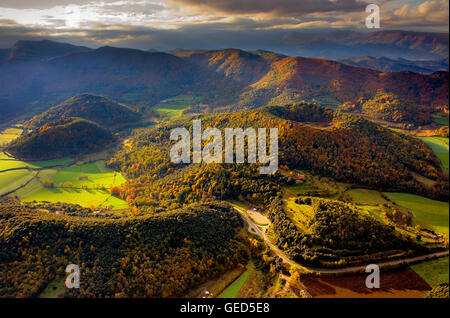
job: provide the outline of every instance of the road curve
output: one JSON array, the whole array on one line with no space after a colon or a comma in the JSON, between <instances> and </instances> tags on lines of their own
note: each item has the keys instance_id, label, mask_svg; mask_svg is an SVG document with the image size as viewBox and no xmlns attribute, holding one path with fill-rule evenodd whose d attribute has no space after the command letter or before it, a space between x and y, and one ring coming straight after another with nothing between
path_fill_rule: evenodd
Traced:
<instances>
[{"instance_id":1,"label":"road curve","mask_svg":"<svg viewBox=\"0 0 450 318\"><path fill-rule=\"evenodd\" d=\"M264 232L260 230L256 224L243 212L239 208L233 207L241 216L248 225L248 231L262 238L275 254L282 259L284 263L291 265L301 266L306 268L312 272L318 274L346 274L359 272L363 271L364 273L366 266L358 266L348 267L336 269L324 269L312 268L306 267L297 263L289 258L276 246L270 242ZM426 255L420 256L404 259L381 262L382 263L375 263L381 268L388 266L394 266L404 264L410 264L426 260L448 256L449 256L449 252L447 249L446 251L438 252Z\"/></svg>"}]
</instances>

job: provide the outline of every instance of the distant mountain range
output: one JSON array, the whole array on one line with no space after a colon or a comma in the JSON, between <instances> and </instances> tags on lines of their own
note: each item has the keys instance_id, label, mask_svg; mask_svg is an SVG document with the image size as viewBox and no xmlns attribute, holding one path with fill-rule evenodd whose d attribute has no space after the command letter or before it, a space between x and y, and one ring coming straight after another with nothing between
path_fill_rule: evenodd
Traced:
<instances>
[{"instance_id":1,"label":"distant mountain range","mask_svg":"<svg viewBox=\"0 0 450 318\"><path fill-rule=\"evenodd\" d=\"M0 57L9 62L14 61L19 61L42 60L49 59L53 57L66 55L67 54L78 52L87 52L92 50L90 48L63 43L54 42L49 40L44 40L40 41L19 41L11 48L3 51L3 57L0 52Z\"/></svg>"},{"instance_id":2,"label":"distant mountain range","mask_svg":"<svg viewBox=\"0 0 450 318\"><path fill-rule=\"evenodd\" d=\"M373 69L347 65L339 62L315 58L291 57L261 50L249 52L236 49L212 50L177 50L164 53L109 47L93 49L48 41L20 41L13 46L0 62L0 100L1 122L20 116L31 117L73 96L83 93L99 94L144 110L150 108L161 100L182 94L202 96L202 103L212 108L225 106L230 109L254 108L266 105L286 104L302 100L315 100L326 106L334 108L345 102L355 103L362 99L370 99L382 91L395 95L400 101L434 110L448 104L448 72L439 72L429 75L406 72L383 73Z\"/></svg>"},{"instance_id":3,"label":"distant mountain range","mask_svg":"<svg viewBox=\"0 0 450 318\"><path fill-rule=\"evenodd\" d=\"M438 71L449 71L449 62L448 57L441 60L412 61L401 58L393 59L382 57L363 56L361 57L352 57L338 61L348 65L364 67L378 70L384 72L400 72L407 71L426 74L431 74Z\"/></svg>"},{"instance_id":4,"label":"distant mountain range","mask_svg":"<svg viewBox=\"0 0 450 318\"><path fill-rule=\"evenodd\" d=\"M403 31L380 31L365 33L346 30L338 30L340 31L304 32L295 31L287 33L280 41L280 47L286 46L285 51L290 55L309 57L319 57L336 60L345 59L352 56L383 56L391 59L402 58L410 60L441 60L449 56L449 44L448 33L434 33Z\"/></svg>"}]
</instances>

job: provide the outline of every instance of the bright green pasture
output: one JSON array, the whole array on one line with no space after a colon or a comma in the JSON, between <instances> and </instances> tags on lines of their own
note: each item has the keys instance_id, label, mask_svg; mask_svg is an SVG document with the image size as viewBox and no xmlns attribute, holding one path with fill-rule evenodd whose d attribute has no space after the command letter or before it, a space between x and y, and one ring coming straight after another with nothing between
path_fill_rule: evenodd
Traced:
<instances>
[{"instance_id":1,"label":"bright green pasture","mask_svg":"<svg viewBox=\"0 0 450 318\"><path fill-rule=\"evenodd\" d=\"M441 161L444 169L448 174L449 171L449 140L448 138L438 137L422 137L421 139L432 149Z\"/></svg>"},{"instance_id":2,"label":"bright green pasture","mask_svg":"<svg viewBox=\"0 0 450 318\"><path fill-rule=\"evenodd\" d=\"M313 185L312 185L308 183L304 183L302 184L286 186L285 185L284 189L294 194L301 194L299 195L312 191L318 191L319 189Z\"/></svg>"},{"instance_id":3,"label":"bright green pasture","mask_svg":"<svg viewBox=\"0 0 450 318\"><path fill-rule=\"evenodd\" d=\"M114 177L114 172L110 170L107 172L101 173L99 167L94 163L88 163L90 164L76 165L60 169L52 179L56 187L60 187L64 183L68 182L72 183L74 187L81 187L84 185L90 188L94 188L98 186L102 185L108 188L112 185L119 185L124 184L125 180L122 175L118 172Z\"/></svg>"},{"instance_id":4,"label":"bright green pasture","mask_svg":"<svg viewBox=\"0 0 450 318\"><path fill-rule=\"evenodd\" d=\"M409 209L414 214L413 225L420 225L438 232L448 234L449 232L449 203L447 202L436 201L416 195L403 193L384 193L389 199L401 207Z\"/></svg>"},{"instance_id":5,"label":"bright green pasture","mask_svg":"<svg viewBox=\"0 0 450 318\"><path fill-rule=\"evenodd\" d=\"M0 133L0 145L5 145L12 141L20 136L23 130L19 128L9 128L1 132Z\"/></svg>"},{"instance_id":6,"label":"bright green pasture","mask_svg":"<svg viewBox=\"0 0 450 318\"><path fill-rule=\"evenodd\" d=\"M110 195L109 191L105 190L92 190L72 189L50 188L52 189L42 188L40 190L23 199L24 202L30 202L37 201L39 202L46 201L55 203L60 202L78 204L85 207L89 207L92 205L96 207L102 206L104 207L111 206L115 209L125 209L129 208L126 202Z\"/></svg>"},{"instance_id":7,"label":"bright green pasture","mask_svg":"<svg viewBox=\"0 0 450 318\"><path fill-rule=\"evenodd\" d=\"M26 198L39 191L43 188L43 186L40 180L41 179L35 178L37 179L34 179L24 187L14 192L13 195L18 196L20 200Z\"/></svg>"},{"instance_id":8,"label":"bright green pasture","mask_svg":"<svg viewBox=\"0 0 450 318\"><path fill-rule=\"evenodd\" d=\"M9 171L0 173L0 195L14 190L21 186L34 177L36 173L28 170L15 170L13 171Z\"/></svg>"},{"instance_id":9,"label":"bright green pasture","mask_svg":"<svg viewBox=\"0 0 450 318\"><path fill-rule=\"evenodd\" d=\"M308 232L307 226L308 222L314 215L313 208L308 205L300 205L296 203L294 198L290 198L284 200L285 205L284 205L287 215L302 232Z\"/></svg>"},{"instance_id":10,"label":"bright green pasture","mask_svg":"<svg viewBox=\"0 0 450 318\"><path fill-rule=\"evenodd\" d=\"M442 283L449 283L449 257L440 258L427 261L412 265L410 267L426 281L430 286L434 287Z\"/></svg>"},{"instance_id":11,"label":"bright green pasture","mask_svg":"<svg viewBox=\"0 0 450 318\"><path fill-rule=\"evenodd\" d=\"M152 109L160 114L166 116L170 118L180 116L185 108L191 105L196 104L200 102L202 98L198 96L179 95L179 96L167 99L163 102L161 102Z\"/></svg>"},{"instance_id":12,"label":"bright green pasture","mask_svg":"<svg viewBox=\"0 0 450 318\"><path fill-rule=\"evenodd\" d=\"M374 218L382 223L387 223L383 216L383 210L377 207L378 206L368 205L357 205L358 208L363 211L368 215Z\"/></svg>"},{"instance_id":13,"label":"bright green pasture","mask_svg":"<svg viewBox=\"0 0 450 318\"><path fill-rule=\"evenodd\" d=\"M254 265L251 261L247 266L247 270L243 273L216 298L236 298L244 286L248 279L250 275L254 270Z\"/></svg>"},{"instance_id":14,"label":"bright green pasture","mask_svg":"<svg viewBox=\"0 0 450 318\"><path fill-rule=\"evenodd\" d=\"M8 156L4 153L0 153L0 171L8 170L9 169L26 168L39 169L49 167L58 166L62 166L70 163L71 159L65 158L43 161L24 161L18 160Z\"/></svg>"},{"instance_id":15,"label":"bright green pasture","mask_svg":"<svg viewBox=\"0 0 450 318\"><path fill-rule=\"evenodd\" d=\"M381 193L375 190L361 189L352 189L346 192L351 198L355 204L366 205L377 206L375 205L384 204L388 202L381 196Z\"/></svg>"},{"instance_id":16,"label":"bright green pasture","mask_svg":"<svg viewBox=\"0 0 450 318\"><path fill-rule=\"evenodd\" d=\"M82 206L89 207L93 205L97 207L101 206L106 207L112 206L115 209L125 209L129 208L128 204L122 200L111 196L108 188L112 185L121 185L127 180L119 173L115 174L114 172L106 168L103 161L93 163L69 166L59 169L55 168L51 169L44 169L39 172L39 180L33 180L30 184L14 193L25 202L39 201L60 202L78 204ZM42 184L43 180L49 180L53 181L55 188L44 188ZM67 187L69 182L72 188L61 188L61 186ZM106 190L97 189L102 186L106 188ZM31 173L27 170L17 170L29 173Z\"/></svg>"}]
</instances>

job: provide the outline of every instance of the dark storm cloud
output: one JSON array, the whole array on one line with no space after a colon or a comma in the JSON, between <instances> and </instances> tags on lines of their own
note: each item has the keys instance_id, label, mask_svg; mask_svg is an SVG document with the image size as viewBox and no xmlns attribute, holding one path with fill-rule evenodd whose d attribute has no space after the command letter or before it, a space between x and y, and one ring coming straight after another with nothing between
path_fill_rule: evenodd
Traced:
<instances>
[{"instance_id":1,"label":"dark storm cloud","mask_svg":"<svg viewBox=\"0 0 450 318\"><path fill-rule=\"evenodd\" d=\"M188 6L200 8L205 8L231 14L247 14L266 13L281 16L294 16L317 13L341 11L345 12L362 11L366 7L367 3L361 0L337 0L333 1L329 0L169 0L172 2Z\"/></svg>"}]
</instances>

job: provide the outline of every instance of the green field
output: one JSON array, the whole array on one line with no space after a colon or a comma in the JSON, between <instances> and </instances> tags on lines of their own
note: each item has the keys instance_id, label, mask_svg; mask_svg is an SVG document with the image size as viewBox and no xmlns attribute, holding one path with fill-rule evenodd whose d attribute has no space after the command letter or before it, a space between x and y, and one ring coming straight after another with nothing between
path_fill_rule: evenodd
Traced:
<instances>
[{"instance_id":1,"label":"green field","mask_svg":"<svg viewBox=\"0 0 450 318\"><path fill-rule=\"evenodd\" d=\"M58 166L62 166L70 163L72 159L66 158L57 159L45 161L23 161L10 157L4 153L0 153L0 171L11 169L23 168L40 169L48 167Z\"/></svg>"},{"instance_id":2,"label":"green field","mask_svg":"<svg viewBox=\"0 0 450 318\"><path fill-rule=\"evenodd\" d=\"M441 160L444 171L449 172L449 138L437 137L422 137L421 139L433 150L440 160Z\"/></svg>"},{"instance_id":3,"label":"green field","mask_svg":"<svg viewBox=\"0 0 450 318\"><path fill-rule=\"evenodd\" d=\"M1 132L0 133L0 146L6 145L7 144L20 136L23 130L20 128L9 128Z\"/></svg>"},{"instance_id":4,"label":"green field","mask_svg":"<svg viewBox=\"0 0 450 318\"><path fill-rule=\"evenodd\" d=\"M387 201L381 196L380 192L376 191L377 190L357 189L352 189L346 192L351 198L354 203L360 205L367 205L374 206L387 203Z\"/></svg>"},{"instance_id":5,"label":"green field","mask_svg":"<svg viewBox=\"0 0 450 318\"><path fill-rule=\"evenodd\" d=\"M433 117L432 115L432 120L436 123L442 125L448 126L449 124L449 120L448 116L446 117L438 116L434 115Z\"/></svg>"},{"instance_id":6,"label":"green field","mask_svg":"<svg viewBox=\"0 0 450 318\"><path fill-rule=\"evenodd\" d=\"M113 185L121 185L126 181L120 173L115 174L114 172L105 168L103 160L98 162L71 166L62 168L58 170L50 169L41 171L40 176L40 180L50 180L54 182L55 188L45 188L40 184L32 183L23 189L21 189L17 195L25 202L39 201L60 202L78 204L85 207L89 207L93 205L97 207L107 207L111 206L115 209L125 209L129 208L128 204L122 200L111 196L108 189ZM104 186L106 190L98 189ZM72 188L68 188L68 182Z\"/></svg>"},{"instance_id":7,"label":"green field","mask_svg":"<svg viewBox=\"0 0 450 318\"><path fill-rule=\"evenodd\" d=\"M300 205L295 202L295 198L284 199L284 204L285 210L287 215L302 232L308 232L307 224L314 214L312 206L306 205Z\"/></svg>"},{"instance_id":8,"label":"green field","mask_svg":"<svg viewBox=\"0 0 450 318\"><path fill-rule=\"evenodd\" d=\"M38 174L38 178L33 179L29 184L13 193L26 202L38 201L59 202L78 204L85 207L89 207L93 205L96 207L113 207L113 209L128 209L129 207L126 202L110 195L109 191L110 185L121 185L127 180L119 173L112 171L105 167L105 163L101 160L94 163L76 165L60 168L42 169L38 171L28 169L8 171L0 173L0 194L14 190L24 184ZM22 168L26 164L32 168L69 164L71 159L60 159L42 162L26 163L17 161L16 165L22 164ZM42 183L45 179L53 181L55 188L44 188Z\"/></svg>"},{"instance_id":9,"label":"green field","mask_svg":"<svg viewBox=\"0 0 450 318\"><path fill-rule=\"evenodd\" d=\"M108 188L112 185L121 185L126 181L120 173L117 173L114 177L114 172L110 171L101 173L99 168L97 164L93 163L88 163L90 164L76 165L72 166L63 168L58 171L55 176L51 179L54 183L56 187L60 187L64 183L68 182L72 183L74 187L80 188L84 185L91 189L96 188L99 186L104 186Z\"/></svg>"},{"instance_id":10,"label":"green field","mask_svg":"<svg viewBox=\"0 0 450 318\"><path fill-rule=\"evenodd\" d=\"M295 195L300 195L313 191L319 191L320 189L308 183L304 183L304 184L293 185L287 186L284 187L285 190Z\"/></svg>"},{"instance_id":11,"label":"green field","mask_svg":"<svg viewBox=\"0 0 450 318\"><path fill-rule=\"evenodd\" d=\"M414 214L413 225L420 225L426 228L431 229L437 232L448 234L449 232L449 203L447 202L436 201L412 194L400 193L384 193L388 198L399 206L410 210Z\"/></svg>"},{"instance_id":12,"label":"green field","mask_svg":"<svg viewBox=\"0 0 450 318\"><path fill-rule=\"evenodd\" d=\"M368 205L357 205L358 208L363 211L368 215L383 223L387 224L387 222L385 218L383 218L383 210L377 207L378 206Z\"/></svg>"},{"instance_id":13,"label":"green field","mask_svg":"<svg viewBox=\"0 0 450 318\"><path fill-rule=\"evenodd\" d=\"M442 283L449 283L449 257L446 257L427 261L410 266L413 270L423 278L430 286L434 287Z\"/></svg>"},{"instance_id":14,"label":"green field","mask_svg":"<svg viewBox=\"0 0 450 318\"><path fill-rule=\"evenodd\" d=\"M0 173L0 195L7 193L16 189L34 177L37 173L27 170L16 170L14 171L9 171Z\"/></svg>"},{"instance_id":15,"label":"green field","mask_svg":"<svg viewBox=\"0 0 450 318\"><path fill-rule=\"evenodd\" d=\"M41 298L58 298L63 295L66 289L65 284L65 278L60 278L62 279L56 279L50 283L38 297Z\"/></svg>"},{"instance_id":16,"label":"green field","mask_svg":"<svg viewBox=\"0 0 450 318\"><path fill-rule=\"evenodd\" d=\"M250 262L247 266L247 270L221 293L217 298L236 298L244 286L248 279L252 271L254 271L254 266L252 262Z\"/></svg>"},{"instance_id":17,"label":"green field","mask_svg":"<svg viewBox=\"0 0 450 318\"><path fill-rule=\"evenodd\" d=\"M111 206L115 209L128 209L129 207L125 201L111 196L108 190L87 190L75 189L41 188L41 189L25 198L21 199L25 202L31 202L35 201L40 202L44 201L56 203L59 202L78 204L84 207L89 207L92 205L96 207L107 207Z\"/></svg>"},{"instance_id":18,"label":"green field","mask_svg":"<svg viewBox=\"0 0 450 318\"><path fill-rule=\"evenodd\" d=\"M198 104L202 99L202 97L198 96L195 97L186 95L182 95L167 99L161 102L154 107L153 106L153 110L164 116L171 118L176 117L181 115L183 110L188 106Z\"/></svg>"}]
</instances>

